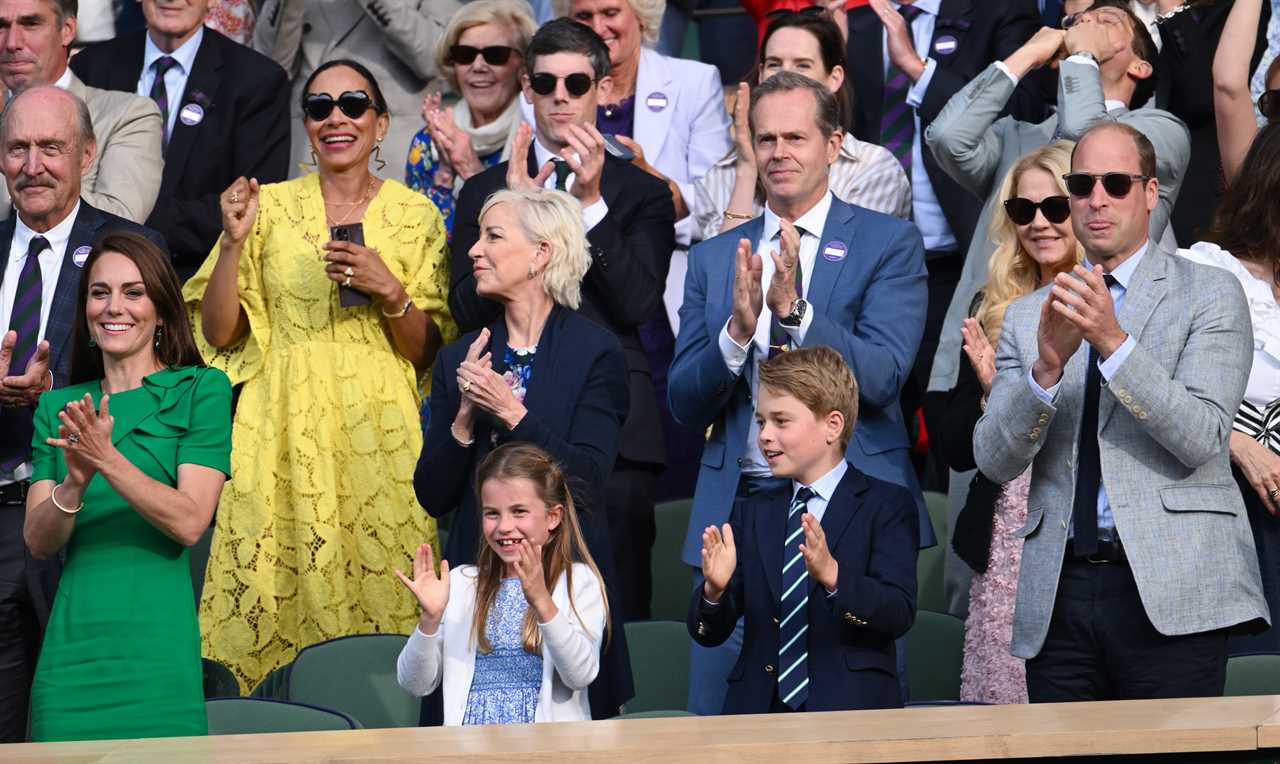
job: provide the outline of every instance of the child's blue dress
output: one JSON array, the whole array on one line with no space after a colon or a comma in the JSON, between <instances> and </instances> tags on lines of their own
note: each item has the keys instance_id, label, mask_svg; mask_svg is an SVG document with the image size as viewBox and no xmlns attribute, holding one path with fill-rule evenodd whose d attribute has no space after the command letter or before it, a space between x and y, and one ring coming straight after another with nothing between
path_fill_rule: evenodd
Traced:
<instances>
[{"instance_id":1,"label":"child's blue dress","mask_svg":"<svg viewBox=\"0 0 1280 764\"><path fill-rule=\"evenodd\" d=\"M541 654L532 654L524 650L521 631L528 604L522 590L519 578L507 578L502 580L496 600L488 615L485 632L493 649L489 654L477 652L472 683L468 694L467 707L463 720L463 725L533 723L542 682L543 660Z\"/></svg>"}]
</instances>

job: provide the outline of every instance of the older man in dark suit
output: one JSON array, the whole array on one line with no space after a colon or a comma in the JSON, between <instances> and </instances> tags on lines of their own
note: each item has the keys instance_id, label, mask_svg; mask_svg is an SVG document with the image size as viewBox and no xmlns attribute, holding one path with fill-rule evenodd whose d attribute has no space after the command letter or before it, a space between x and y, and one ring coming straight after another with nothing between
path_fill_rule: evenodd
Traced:
<instances>
[{"instance_id":1,"label":"older man in dark suit","mask_svg":"<svg viewBox=\"0 0 1280 764\"><path fill-rule=\"evenodd\" d=\"M276 62L202 25L210 0L197 0L177 6L141 0L148 28L91 46L72 59L71 68L88 86L134 93L155 99L164 119L164 169L157 202L146 222L169 240L179 276L187 278L202 264L222 231L218 195L238 177L253 177L264 183L284 180L288 173L290 131L289 88L284 70Z\"/></svg>"},{"instance_id":2,"label":"older man in dark suit","mask_svg":"<svg viewBox=\"0 0 1280 764\"><path fill-rule=\"evenodd\" d=\"M109 229L143 232L163 247L163 239L148 229L92 207L80 199L82 169L92 163L97 147L87 105L73 94L55 87L36 87L19 94L7 105L0 132L0 165L17 214L0 223L0 326L7 327L0 345L0 742L21 742L26 736L28 695L43 624L47 619L57 575L56 561L38 564L26 555L23 534L25 496L31 470L32 413L41 393L68 384L71 364L70 340L83 266L95 239Z\"/></svg>"}]
</instances>

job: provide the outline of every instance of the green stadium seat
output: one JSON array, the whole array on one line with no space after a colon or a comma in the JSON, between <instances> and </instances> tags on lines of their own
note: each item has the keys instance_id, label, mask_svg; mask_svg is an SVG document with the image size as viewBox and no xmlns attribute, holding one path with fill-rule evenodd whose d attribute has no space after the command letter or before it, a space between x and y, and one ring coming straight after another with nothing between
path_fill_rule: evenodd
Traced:
<instances>
[{"instance_id":1,"label":"green stadium seat","mask_svg":"<svg viewBox=\"0 0 1280 764\"><path fill-rule=\"evenodd\" d=\"M947 605L944 580L944 558L946 546L949 542L947 523L947 496L941 493L924 492L927 509L938 541L935 546L919 551L917 566L917 609L922 611L947 612Z\"/></svg>"},{"instance_id":2,"label":"green stadium seat","mask_svg":"<svg viewBox=\"0 0 1280 764\"><path fill-rule=\"evenodd\" d=\"M357 729L359 724L350 717L338 711L303 704L271 699L235 697L231 698L217 698L206 700L209 735L226 735Z\"/></svg>"},{"instance_id":3,"label":"green stadium seat","mask_svg":"<svg viewBox=\"0 0 1280 764\"><path fill-rule=\"evenodd\" d=\"M236 697L241 695L241 689L237 679L232 671L224 665L212 659L202 658L204 698L223 697Z\"/></svg>"},{"instance_id":4,"label":"green stadium seat","mask_svg":"<svg viewBox=\"0 0 1280 764\"><path fill-rule=\"evenodd\" d=\"M1228 657L1224 696L1244 696L1280 694L1280 653L1253 653Z\"/></svg>"},{"instance_id":5,"label":"green stadium seat","mask_svg":"<svg viewBox=\"0 0 1280 764\"><path fill-rule=\"evenodd\" d=\"M399 685L396 678L396 660L407 640L407 636L392 634L368 634L336 638L303 648L293 662L288 681L288 700L338 710L353 717L365 728L417 727L419 722L420 699L409 695Z\"/></svg>"},{"instance_id":6,"label":"green stadium seat","mask_svg":"<svg viewBox=\"0 0 1280 764\"><path fill-rule=\"evenodd\" d=\"M624 705L628 715L638 712L655 712L670 709L684 709L687 705L690 646L691 640L684 621L655 621L632 621L625 625L627 642L636 692L634 698Z\"/></svg>"},{"instance_id":7,"label":"green stadium seat","mask_svg":"<svg viewBox=\"0 0 1280 764\"><path fill-rule=\"evenodd\" d=\"M655 506L655 518L656 532L651 561L652 587L650 619L685 622L693 585L692 568L681 560L681 553L692 510L692 498L661 503Z\"/></svg>"},{"instance_id":8,"label":"green stadium seat","mask_svg":"<svg viewBox=\"0 0 1280 764\"><path fill-rule=\"evenodd\" d=\"M959 701L964 637L964 621L949 614L918 610L914 625L906 636L907 672L910 702Z\"/></svg>"}]
</instances>

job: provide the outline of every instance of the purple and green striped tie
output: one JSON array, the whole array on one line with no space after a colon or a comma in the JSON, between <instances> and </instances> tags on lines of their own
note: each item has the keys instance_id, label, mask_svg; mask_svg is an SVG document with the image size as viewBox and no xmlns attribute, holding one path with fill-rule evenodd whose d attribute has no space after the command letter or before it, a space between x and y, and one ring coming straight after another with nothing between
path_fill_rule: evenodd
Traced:
<instances>
[{"instance_id":1,"label":"purple and green striped tie","mask_svg":"<svg viewBox=\"0 0 1280 764\"><path fill-rule=\"evenodd\" d=\"M891 61L885 75L881 124L880 129L880 143L900 161L910 179L911 174L912 154L915 137L914 109L907 103L907 96L913 84L909 77ZM899 10L906 20L909 36L912 22L924 11L911 5L902 5Z\"/></svg>"},{"instance_id":2,"label":"purple and green striped tie","mask_svg":"<svg viewBox=\"0 0 1280 764\"><path fill-rule=\"evenodd\" d=\"M169 112L168 93L164 78L168 70L178 65L177 61L169 56L162 56L153 63L152 67L156 72L150 92L150 96L155 102L160 110L162 118L162 133L163 145L166 150L169 138Z\"/></svg>"},{"instance_id":3,"label":"purple and green striped tie","mask_svg":"<svg viewBox=\"0 0 1280 764\"><path fill-rule=\"evenodd\" d=\"M37 235L30 241L24 263L19 275L8 330L15 331L17 336L9 367L8 375L22 375L34 354L39 342L43 282L39 259L40 253L50 247L48 240ZM10 472L29 458L32 430L30 412L10 408L0 410L0 429L11 433L0 440L0 470Z\"/></svg>"}]
</instances>

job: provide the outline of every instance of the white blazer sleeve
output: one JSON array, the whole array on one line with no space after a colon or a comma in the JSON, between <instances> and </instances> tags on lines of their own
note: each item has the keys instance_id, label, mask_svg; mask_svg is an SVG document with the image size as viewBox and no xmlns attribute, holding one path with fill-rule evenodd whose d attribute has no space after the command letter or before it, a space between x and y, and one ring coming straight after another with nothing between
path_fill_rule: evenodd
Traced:
<instances>
[{"instance_id":1,"label":"white blazer sleeve","mask_svg":"<svg viewBox=\"0 0 1280 764\"><path fill-rule=\"evenodd\" d=\"M688 181L677 181L687 206L692 209L695 197L694 183L700 178L718 161L725 157L732 147L729 131L731 122L725 107L723 94L716 68L708 67L692 93L692 102L698 105L690 124L689 141L687 152Z\"/></svg>"},{"instance_id":2,"label":"white blazer sleeve","mask_svg":"<svg viewBox=\"0 0 1280 764\"><path fill-rule=\"evenodd\" d=\"M418 697L426 696L435 690L440 684L442 672L443 648L440 631L443 627L438 628L435 635L428 636L423 634L416 625L413 631L397 659L397 680L400 686L411 695Z\"/></svg>"},{"instance_id":3,"label":"white blazer sleeve","mask_svg":"<svg viewBox=\"0 0 1280 764\"><path fill-rule=\"evenodd\" d=\"M559 611L550 622L539 625L546 651L563 683L573 691L585 690L596 677L599 669L600 644L604 630L605 604L599 581L585 565L575 564L573 568L573 606L557 603Z\"/></svg>"}]
</instances>

